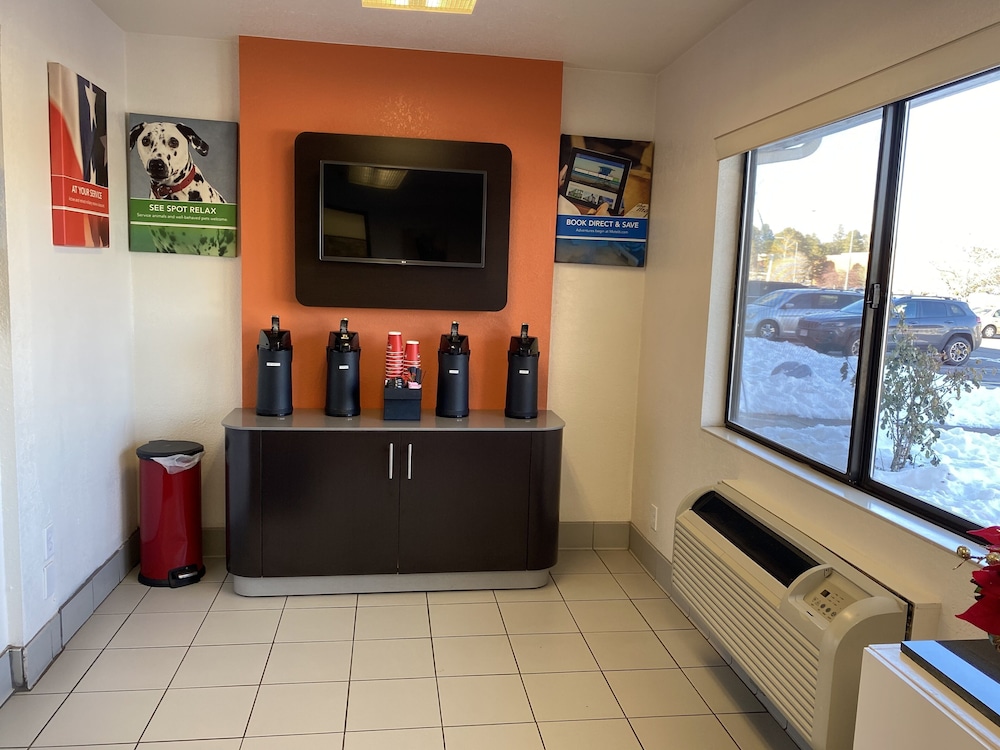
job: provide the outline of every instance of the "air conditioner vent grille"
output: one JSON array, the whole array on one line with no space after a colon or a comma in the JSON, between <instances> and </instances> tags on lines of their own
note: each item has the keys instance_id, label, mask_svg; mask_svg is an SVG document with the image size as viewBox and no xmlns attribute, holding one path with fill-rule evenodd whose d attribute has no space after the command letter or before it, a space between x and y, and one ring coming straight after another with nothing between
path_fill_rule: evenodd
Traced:
<instances>
[{"instance_id":1,"label":"air conditioner vent grille","mask_svg":"<svg viewBox=\"0 0 1000 750\"><path fill-rule=\"evenodd\" d=\"M907 602L725 481L712 486L692 493L679 505L675 523L672 568L672 595L685 614L729 657L737 674L748 682L768 711L778 715L795 744L815 750L852 750L863 649L870 644L898 642L905 636Z\"/></svg>"},{"instance_id":2,"label":"air conditioner vent grille","mask_svg":"<svg viewBox=\"0 0 1000 750\"><path fill-rule=\"evenodd\" d=\"M675 538L674 585L723 642L751 678L780 706L785 715L807 738L812 734L819 669L819 651L799 633L789 626L765 600L731 571L726 570L711 551L682 526L678 525Z\"/></svg>"}]
</instances>

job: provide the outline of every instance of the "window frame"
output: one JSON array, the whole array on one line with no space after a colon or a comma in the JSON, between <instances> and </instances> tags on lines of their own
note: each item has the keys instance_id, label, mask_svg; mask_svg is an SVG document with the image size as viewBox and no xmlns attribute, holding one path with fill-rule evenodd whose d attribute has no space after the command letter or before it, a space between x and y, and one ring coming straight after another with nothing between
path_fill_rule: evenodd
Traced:
<instances>
[{"instance_id":1,"label":"window frame","mask_svg":"<svg viewBox=\"0 0 1000 750\"><path fill-rule=\"evenodd\" d=\"M856 380L845 471L840 471L806 455L794 451L734 421L731 415L738 414L743 356L744 319L748 268L752 256L754 201L753 189L756 183L758 148L743 153L743 177L738 245L729 347L729 364L724 409L724 423L726 428L846 485L853 487L936 526L975 541L968 532L980 526L876 480L872 471L878 426L878 403L883 365L882 343L889 325L892 254L900 199L909 109L912 103L957 94L1000 72L1000 68L993 68L907 97L857 115L844 117L827 128L867 115L881 115L882 120L870 241L868 273L864 288L865 302L861 325L862 344L858 359Z\"/></svg>"}]
</instances>

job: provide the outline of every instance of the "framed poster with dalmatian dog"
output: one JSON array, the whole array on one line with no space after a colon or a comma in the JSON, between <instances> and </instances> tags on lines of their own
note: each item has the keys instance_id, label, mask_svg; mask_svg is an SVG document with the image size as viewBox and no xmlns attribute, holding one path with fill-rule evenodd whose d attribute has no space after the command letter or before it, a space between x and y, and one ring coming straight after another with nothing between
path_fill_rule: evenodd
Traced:
<instances>
[{"instance_id":1,"label":"framed poster with dalmatian dog","mask_svg":"<svg viewBox=\"0 0 1000 750\"><path fill-rule=\"evenodd\" d=\"M237 123L132 113L128 115L128 136L129 234L131 251L226 257L235 257L237 252Z\"/></svg>"}]
</instances>

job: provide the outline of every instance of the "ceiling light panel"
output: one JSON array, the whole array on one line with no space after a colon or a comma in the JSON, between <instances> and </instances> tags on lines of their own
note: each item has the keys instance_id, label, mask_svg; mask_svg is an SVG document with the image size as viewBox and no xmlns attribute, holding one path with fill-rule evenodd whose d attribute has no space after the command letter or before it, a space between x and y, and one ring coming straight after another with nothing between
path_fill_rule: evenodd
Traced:
<instances>
[{"instance_id":1,"label":"ceiling light panel","mask_svg":"<svg viewBox=\"0 0 1000 750\"><path fill-rule=\"evenodd\" d=\"M470 14L474 11L476 0L362 0L362 7L407 10L425 11L449 13Z\"/></svg>"}]
</instances>

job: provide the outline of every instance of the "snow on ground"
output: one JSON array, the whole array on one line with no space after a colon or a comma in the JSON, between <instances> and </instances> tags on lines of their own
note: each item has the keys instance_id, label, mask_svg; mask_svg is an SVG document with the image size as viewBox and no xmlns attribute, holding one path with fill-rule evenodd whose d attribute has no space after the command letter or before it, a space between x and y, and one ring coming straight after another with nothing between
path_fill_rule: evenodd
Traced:
<instances>
[{"instance_id":1,"label":"snow on ground","mask_svg":"<svg viewBox=\"0 0 1000 750\"><path fill-rule=\"evenodd\" d=\"M741 400L742 418L738 420L763 436L838 470L845 470L854 390L849 377L845 380L840 373L844 362L854 368L857 359L821 354L809 348L786 342L771 342L748 336L744 341ZM918 457L915 465L893 474L886 470L891 459L891 443L880 435L875 460L874 479L982 526L1000 524L1000 488L994 463L1000 455L1000 388L983 386L953 401L947 424L934 448L941 461L937 467ZM781 372L795 364L810 368L807 377L795 377ZM768 424L760 426L754 418L763 417Z\"/></svg>"}]
</instances>

